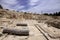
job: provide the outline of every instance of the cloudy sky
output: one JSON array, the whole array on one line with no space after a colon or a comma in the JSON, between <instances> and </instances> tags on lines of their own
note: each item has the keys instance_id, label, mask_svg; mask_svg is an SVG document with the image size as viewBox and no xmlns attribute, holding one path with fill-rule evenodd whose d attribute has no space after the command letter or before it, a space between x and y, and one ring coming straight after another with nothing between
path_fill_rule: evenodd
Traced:
<instances>
[{"instance_id":1,"label":"cloudy sky","mask_svg":"<svg viewBox=\"0 0 60 40\"><path fill-rule=\"evenodd\" d=\"M0 4L6 9L14 10L21 11L34 12L40 13L41 12L53 12L60 11L60 0L0 0Z\"/></svg>"}]
</instances>

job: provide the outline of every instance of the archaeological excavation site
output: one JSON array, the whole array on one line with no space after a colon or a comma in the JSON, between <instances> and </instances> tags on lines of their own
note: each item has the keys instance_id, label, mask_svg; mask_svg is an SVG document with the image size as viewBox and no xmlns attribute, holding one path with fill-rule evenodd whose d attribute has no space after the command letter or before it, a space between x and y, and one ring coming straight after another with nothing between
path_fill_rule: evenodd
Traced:
<instances>
[{"instance_id":1,"label":"archaeological excavation site","mask_svg":"<svg viewBox=\"0 0 60 40\"><path fill-rule=\"evenodd\" d=\"M60 16L52 16L45 14L39 14L28 12L21 12L7 9L2 9L4 8L0 7L0 40L60 40Z\"/></svg>"}]
</instances>

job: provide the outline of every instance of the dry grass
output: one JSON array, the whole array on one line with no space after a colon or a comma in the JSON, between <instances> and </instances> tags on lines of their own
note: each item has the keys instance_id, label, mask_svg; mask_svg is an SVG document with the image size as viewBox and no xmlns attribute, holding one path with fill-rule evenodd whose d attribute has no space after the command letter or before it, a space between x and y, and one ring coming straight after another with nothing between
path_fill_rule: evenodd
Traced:
<instances>
[{"instance_id":1,"label":"dry grass","mask_svg":"<svg viewBox=\"0 0 60 40\"><path fill-rule=\"evenodd\" d=\"M26 13L22 12L19 12L6 10L4 9L0 9L0 18L4 18L11 19L21 19L19 20L24 19L28 20L26 19L33 20L37 20L39 22L37 23L44 22L45 22L50 25L57 28L60 28L60 23L59 25L60 22L57 21L57 22L54 21L55 19L60 20L60 16L56 17L58 16L47 16L38 14L28 13L24 12ZM52 21L54 22L49 22ZM51 20L52 19L54 20Z\"/></svg>"},{"instance_id":2,"label":"dry grass","mask_svg":"<svg viewBox=\"0 0 60 40\"><path fill-rule=\"evenodd\" d=\"M48 21L46 22L47 24L59 29L60 29L60 22L58 21L53 21L55 20L51 21L52 22Z\"/></svg>"}]
</instances>

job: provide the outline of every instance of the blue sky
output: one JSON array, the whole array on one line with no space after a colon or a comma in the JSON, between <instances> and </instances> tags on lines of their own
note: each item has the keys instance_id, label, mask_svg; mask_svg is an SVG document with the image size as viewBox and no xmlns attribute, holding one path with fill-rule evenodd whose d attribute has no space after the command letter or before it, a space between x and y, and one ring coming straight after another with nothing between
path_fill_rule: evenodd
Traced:
<instances>
[{"instance_id":1,"label":"blue sky","mask_svg":"<svg viewBox=\"0 0 60 40\"><path fill-rule=\"evenodd\" d=\"M50 12L48 13L53 12L60 11L60 0L0 0L0 4L6 9L14 10L18 11L22 11L33 12L39 13L44 12Z\"/></svg>"}]
</instances>

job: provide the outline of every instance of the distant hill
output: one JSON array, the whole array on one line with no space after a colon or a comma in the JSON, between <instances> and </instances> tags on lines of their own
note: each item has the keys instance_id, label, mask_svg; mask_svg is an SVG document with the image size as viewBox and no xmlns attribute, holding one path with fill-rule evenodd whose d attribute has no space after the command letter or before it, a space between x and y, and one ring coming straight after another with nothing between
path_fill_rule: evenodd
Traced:
<instances>
[{"instance_id":1,"label":"distant hill","mask_svg":"<svg viewBox=\"0 0 60 40\"><path fill-rule=\"evenodd\" d=\"M14 11L4 9L0 9L0 18L4 18L11 19L25 19L38 20L45 20L49 18L52 18L50 17L45 16L47 15L37 14L25 12L17 12L13 10Z\"/></svg>"}]
</instances>

